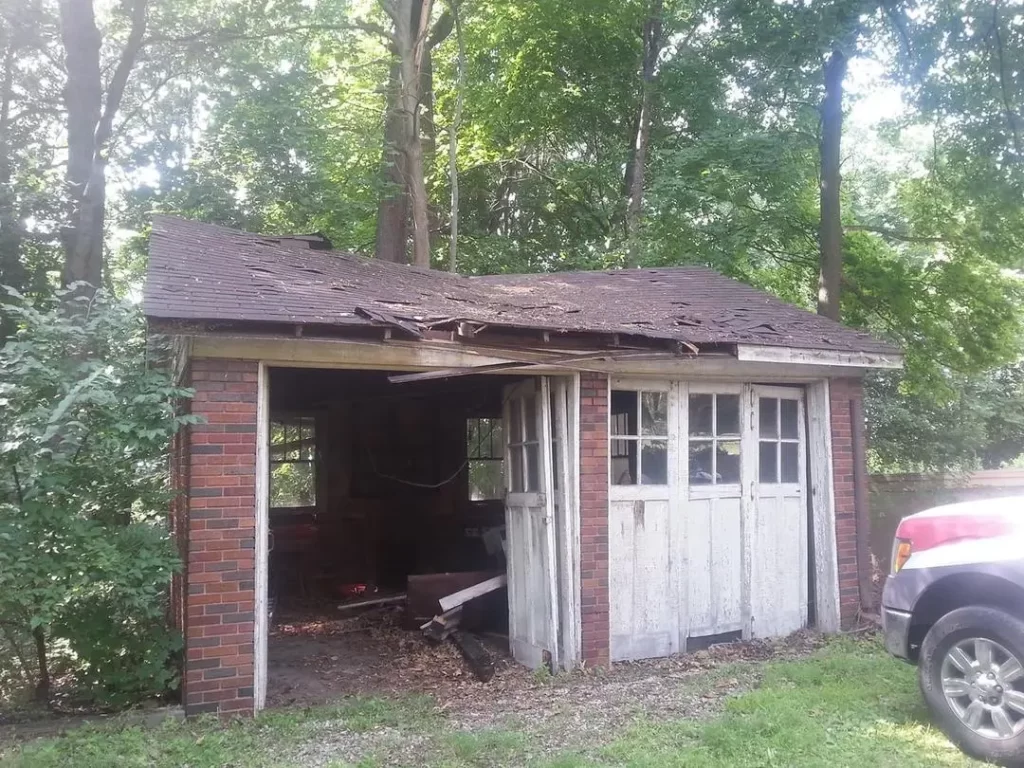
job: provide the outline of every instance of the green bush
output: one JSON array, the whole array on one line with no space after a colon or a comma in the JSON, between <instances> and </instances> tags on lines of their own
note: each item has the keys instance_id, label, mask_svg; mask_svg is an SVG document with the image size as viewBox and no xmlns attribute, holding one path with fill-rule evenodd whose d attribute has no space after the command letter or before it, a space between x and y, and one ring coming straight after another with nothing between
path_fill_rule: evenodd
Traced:
<instances>
[{"instance_id":1,"label":"green bush","mask_svg":"<svg viewBox=\"0 0 1024 768\"><path fill-rule=\"evenodd\" d=\"M161 693L177 684L174 660L181 643L166 627L167 588L178 563L165 521L172 494L168 485L166 451L172 435L193 419L176 406L192 393L175 385L165 370L147 363L150 352L139 308L98 293L90 299L63 297L63 304L34 309L12 291L12 301L2 307L18 326L17 334L0 349L0 597L0 622L12 636L31 637L38 698L50 699L50 665L55 654L63 654L81 688L105 704L122 705L142 696Z\"/></svg>"}]
</instances>

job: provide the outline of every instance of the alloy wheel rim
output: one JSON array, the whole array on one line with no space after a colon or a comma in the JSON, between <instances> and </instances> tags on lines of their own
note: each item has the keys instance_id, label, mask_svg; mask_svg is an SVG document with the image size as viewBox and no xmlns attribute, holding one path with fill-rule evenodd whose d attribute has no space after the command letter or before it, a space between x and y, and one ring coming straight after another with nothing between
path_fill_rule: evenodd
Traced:
<instances>
[{"instance_id":1,"label":"alloy wheel rim","mask_svg":"<svg viewBox=\"0 0 1024 768\"><path fill-rule=\"evenodd\" d=\"M963 640L952 646L944 657L940 673L943 694L950 709L970 730L985 738L996 740L1012 738L1024 732L1024 666L1021 659L993 639L978 637Z\"/></svg>"}]
</instances>

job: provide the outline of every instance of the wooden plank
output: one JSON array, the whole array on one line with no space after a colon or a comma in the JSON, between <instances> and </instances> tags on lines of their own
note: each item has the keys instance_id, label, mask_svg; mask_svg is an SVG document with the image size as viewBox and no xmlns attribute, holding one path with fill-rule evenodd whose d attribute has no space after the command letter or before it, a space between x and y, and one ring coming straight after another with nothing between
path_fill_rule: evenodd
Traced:
<instances>
[{"instance_id":1,"label":"wooden plank","mask_svg":"<svg viewBox=\"0 0 1024 768\"><path fill-rule=\"evenodd\" d=\"M396 604L405 602L408 597L404 594L371 599L348 603L342 603L337 606L337 610L344 611L359 608Z\"/></svg>"},{"instance_id":2,"label":"wooden plank","mask_svg":"<svg viewBox=\"0 0 1024 768\"><path fill-rule=\"evenodd\" d=\"M462 617L462 606L459 606L434 617L420 627L426 637L435 642L441 642L449 637L460 625Z\"/></svg>"},{"instance_id":3,"label":"wooden plank","mask_svg":"<svg viewBox=\"0 0 1024 768\"><path fill-rule=\"evenodd\" d=\"M568 367L577 362L598 360L605 358L612 359L616 356L611 352L605 351L599 353L554 357L540 361L530 362L514 361L475 366L468 366L442 369L433 371L392 375L387 378L390 383L395 384L441 379L447 379L485 373L493 373L540 366L555 367Z\"/></svg>"},{"instance_id":4,"label":"wooden plank","mask_svg":"<svg viewBox=\"0 0 1024 768\"><path fill-rule=\"evenodd\" d=\"M556 528L558 544L557 558L559 586L557 596L557 604L560 614L561 644L560 653L562 669L568 670L577 667L581 660L579 648L577 587L575 574L579 546L575 523L576 510L574 493L573 458L574 441L571 434L568 403L571 388L575 382L573 378L560 377L555 379L553 388L555 404L553 416L554 430L554 440L559 444L558 465L554 470L559 473L559 487Z\"/></svg>"},{"instance_id":5,"label":"wooden plank","mask_svg":"<svg viewBox=\"0 0 1024 768\"><path fill-rule=\"evenodd\" d=\"M268 598L269 570L269 451L270 429L269 374L267 365L261 361L258 366L257 387L255 507L255 549L254 553L255 575L254 581L255 601L254 628L254 675L253 680L254 710L259 711L265 707L268 666L267 640L269 631Z\"/></svg>"},{"instance_id":6,"label":"wooden plank","mask_svg":"<svg viewBox=\"0 0 1024 768\"><path fill-rule=\"evenodd\" d=\"M551 350L509 349L429 339L421 341L394 339L387 343L334 338L301 337L231 332L189 332L175 334L192 338L191 357L262 360L268 364L301 367L403 371L423 371L439 368L469 367L495 363L519 362L537 364L530 373L564 375L565 369L547 368L542 364L553 355ZM780 382L809 383L824 377L846 375L863 376L864 367L817 364L794 365L789 363L744 362L727 353L705 353L695 357L680 357L671 353L655 353L648 356L621 360L596 360L575 365L572 369L630 376L714 378L723 381L770 380ZM582 346L580 353L591 351Z\"/></svg>"},{"instance_id":7,"label":"wooden plank","mask_svg":"<svg viewBox=\"0 0 1024 768\"><path fill-rule=\"evenodd\" d=\"M752 587L754 549L756 545L757 501L756 493L758 444L757 437L757 406L756 395L749 384L744 384L740 400L741 438L741 456L749 458L741 463L740 532L741 572L740 586L742 625L741 631L744 640L751 639L753 630L753 610Z\"/></svg>"},{"instance_id":8,"label":"wooden plank","mask_svg":"<svg viewBox=\"0 0 1024 768\"><path fill-rule=\"evenodd\" d=\"M815 625L823 632L837 632L840 627L838 568L836 545L829 381L824 379L807 386L808 444L811 516L813 551L811 558L813 570L815 610Z\"/></svg>"},{"instance_id":9,"label":"wooden plank","mask_svg":"<svg viewBox=\"0 0 1024 768\"><path fill-rule=\"evenodd\" d=\"M544 522L544 564L548 597L547 644L551 657L550 663L554 672L561 668L560 655L560 619L558 605L558 584L554 502L555 495L553 471L552 441L551 384L550 377L542 377L538 406L540 418L540 459L545 493Z\"/></svg>"},{"instance_id":10,"label":"wooden plank","mask_svg":"<svg viewBox=\"0 0 1024 768\"><path fill-rule=\"evenodd\" d=\"M872 369L899 369L903 367L903 355L895 353L846 352L842 351L742 344L737 344L737 360L744 362L784 363L788 365L820 365Z\"/></svg>"},{"instance_id":11,"label":"wooden plank","mask_svg":"<svg viewBox=\"0 0 1024 768\"><path fill-rule=\"evenodd\" d=\"M438 601L442 611L448 611L469 601L490 593L507 585L507 574L501 574L443 597Z\"/></svg>"}]
</instances>

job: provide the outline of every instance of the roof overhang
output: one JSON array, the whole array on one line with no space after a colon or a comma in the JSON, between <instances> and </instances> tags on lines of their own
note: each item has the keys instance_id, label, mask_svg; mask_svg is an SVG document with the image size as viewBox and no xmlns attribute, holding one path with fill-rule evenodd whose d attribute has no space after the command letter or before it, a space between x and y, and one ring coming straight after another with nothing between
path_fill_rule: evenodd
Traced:
<instances>
[{"instance_id":1,"label":"roof overhang","mask_svg":"<svg viewBox=\"0 0 1024 768\"><path fill-rule=\"evenodd\" d=\"M759 347L748 348L743 358L733 350L681 355L670 351L627 349L561 348L483 346L462 341L433 339L417 341L402 339L383 340L301 337L216 332L187 334L189 353L192 358L222 358L259 360L272 366L373 369L400 372L441 372L426 378L444 378L474 374L515 373L536 375L586 371L628 376L738 379L760 378L781 381L804 382L839 376L861 376L871 368L900 366L898 355L881 361L878 355L867 356L781 348L770 355L751 360L750 349L761 352L771 348ZM786 353L806 353L792 357Z\"/></svg>"}]
</instances>

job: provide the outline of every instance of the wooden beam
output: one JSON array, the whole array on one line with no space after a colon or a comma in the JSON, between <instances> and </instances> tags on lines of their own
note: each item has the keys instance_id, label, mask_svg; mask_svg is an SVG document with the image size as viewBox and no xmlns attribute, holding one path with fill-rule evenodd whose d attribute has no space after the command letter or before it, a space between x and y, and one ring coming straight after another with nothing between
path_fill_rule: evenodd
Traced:
<instances>
[{"instance_id":1,"label":"wooden beam","mask_svg":"<svg viewBox=\"0 0 1024 768\"><path fill-rule=\"evenodd\" d=\"M839 588L835 520L829 380L822 379L807 386L807 431L812 535L811 570L813 580L814 622L818 630L825 633L838 632L840 627Z\"/></svg>"},{"instance_id":2,"label":"wooden beam","mask_svg":"<svg viewBox=\"0 0 1024 768\"><path fill-rule=\"evenodd\" d=\"M877 369L900 369L903 365L903 355L896 353L851 352L831 350L737 344L736 349L736 359L742 362L777 363L792 365L838 366L850 368Z\"/></svg>"},{"instance_id":3,"label":"wooden beam","mask_svg":"<svg viewBox=\"0 0 1024 768\"><path fill-rule=\"evenodd\" d=\"M501 574L441 598L438 601L442 611L446 612L467 602L500 589L507 585L507 574Z\"/></svg>"},{"instance_id":4,"label":"wooden beam","mask_svg":"<svg viewBox=\"0 0 1024 768\"><path fill-rule=\"evenodd\" d=\"M265 706L268 673L269 593L269 528L270 476L269 448L270 438L270 399L268 367L261 362L258 367L257 382L255 507L254 578L255 603L254 622L254 673L253 678L254 710L258 712Z\"/></svg>"},{"instance_id":5,"label":"wooden beam","mask_svg":"<svg viewBox=\"0 0 1024 768\"><path fill-rule=\"evenodd\" d=\"M387 377L390 383L395 384L451 378L484 373L493 373L501 371L539 366L556 367L570 366L574 363L584 361L592 361L604 358L614 358L613 354L608 351L590 354L579 354L548 359L534 362L514 361L476 366L444 369L419 373L403 374L398 374Z\"/></svg>"}]
</instances>

